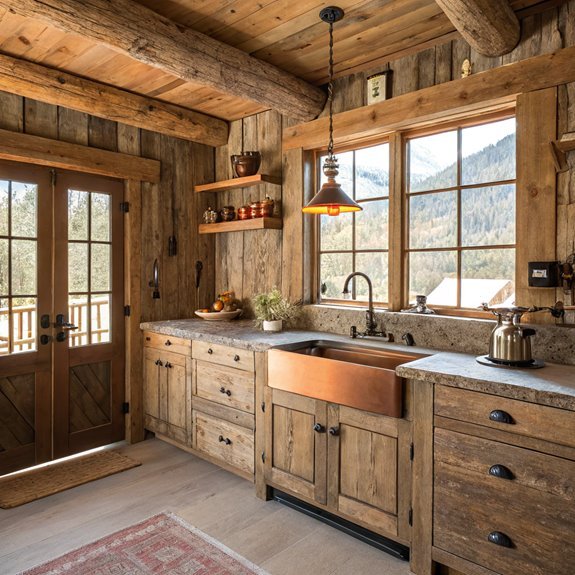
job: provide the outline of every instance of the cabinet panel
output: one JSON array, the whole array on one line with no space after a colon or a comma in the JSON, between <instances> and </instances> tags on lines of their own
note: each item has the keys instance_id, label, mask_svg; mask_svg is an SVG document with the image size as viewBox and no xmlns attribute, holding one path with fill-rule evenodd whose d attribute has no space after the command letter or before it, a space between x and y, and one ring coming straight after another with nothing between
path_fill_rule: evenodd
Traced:
<instances>
[{"instance_id":1,"label":"cabinet panel","mask_svg":"<svg viewBox=\"0 0 575 575\"><path fill-rule=\"evenodd\" d=\"M254 430L247 429L194 410L194 423L196 431L196 448L224 462L250 474L254 474Z\"/></svg>"},{"instance_id":2,"label":"cabinet panel","mask_svg":"<svg viewBox=\"0 0 575 575\"><path fill-rule=\"evenodd\" d=\"M227 367L223 367L198 360L196 364L196 395L209 400L254 414L254 373Z\"/></svg>"},{"instance_id":3,"label":"cabinet panel","mask_svg":"<svg viewBox=\"0 0 575 575\"><path fill-rule=\"evenodd\" d=\"M144 372L143 376L144 406L144 413L154 418L160 418L159 373L158 367L155 362L159 360L159 354L156 350L147 348L144 354Z\"/></svg>"},{"instance_id":4,"label":"cabinet panel","mask_svg":"<svg viewBox=\"0 0 575 575\"><path fill-rule=\"evenodd\" d=\"M223 366L233 367L239 369L253 372L255 368L254 352L242 349L233 348L228 346L201 341L193 341L192 354L193 358Z\"/></svg>"},{"instance_id":5,"label":"cabinet panel","mask_svg":"<svg viewBox=\"0 0 575 575\"><path fill-rule=\"evenodd\" d=\"M191 340L184 339L151 332L144 332L144 347L151 347L160 350L167 351L187 356L191 355Z\"/></svg>"}]
</instances>

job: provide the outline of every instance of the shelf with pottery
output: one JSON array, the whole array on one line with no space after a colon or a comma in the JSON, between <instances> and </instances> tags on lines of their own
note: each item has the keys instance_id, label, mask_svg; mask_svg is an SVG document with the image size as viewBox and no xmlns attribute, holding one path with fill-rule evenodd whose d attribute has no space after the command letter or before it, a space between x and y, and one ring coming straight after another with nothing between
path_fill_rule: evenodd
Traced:
<instances>
[{"instance_id":1,"label":"shelf with pottery","mask_svg":"<svg viewBox=\"0 0 575 575\"><path fill-rule=\"evenodd\" d=\"M281 185L281 177L263 174L249 175L251 176L238 177L227 180L198 185L194 186L194 192L214 192L240 188L260 185L268 183L270 184Z\"/></svg>"},{"instance_id":2,"label":"shelf with pottery","mask_svg":"<svg viewBox=\"0 0 575 575\"><path fill-rule=\"evenodd\" d=\"M199 224L199 234L206 234L228 232L267 229L282 229L283 225L282 219L277 217L259 217L261 218L256 218L241 220L235 220L227 222L222 222L206 224Z\"/></svg>"}]
</instances>

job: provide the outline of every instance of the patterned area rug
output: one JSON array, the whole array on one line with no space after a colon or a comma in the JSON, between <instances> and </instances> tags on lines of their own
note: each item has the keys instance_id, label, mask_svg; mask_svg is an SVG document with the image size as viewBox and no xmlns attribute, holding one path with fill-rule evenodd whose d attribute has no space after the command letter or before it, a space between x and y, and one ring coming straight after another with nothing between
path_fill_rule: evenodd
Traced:
<instances>
[{"instance_id":1,"label":"patterned area rug","mask_svg":"<svg viewBox=\"0 0 575 575\"><path fill-rule=\"evenodd\" d=\"M264 571L196 528L189 525L175 515L162 513L69 553L49 562L24 572L19 575L206 575L269 575Z\"/></svg>"}]
</instances>

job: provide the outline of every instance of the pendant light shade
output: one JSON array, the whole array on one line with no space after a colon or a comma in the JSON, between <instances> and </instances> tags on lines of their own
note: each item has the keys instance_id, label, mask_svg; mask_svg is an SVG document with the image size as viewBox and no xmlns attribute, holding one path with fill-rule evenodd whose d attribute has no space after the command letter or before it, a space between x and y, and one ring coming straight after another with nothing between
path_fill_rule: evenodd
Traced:
<instances>
[{"instance_id":1,"label":"pendant light shade","mask_svg":"<svg viewBox=\"0 0 575 575\"><path fill-rule=\"evenodd\" d=\"M301 210L305 213L322 214L333 216L348 212L361 211L362 207L347 195L334 178L339 174L337 158L333 155L333 23L342 19L344 14L343 9L336 7L326 7L319 13L322 21L329 23L329 76L328 93L329 115L329 135L328 154L323 165L323 172L327 179L321 189L307 205Z\"/></svg>"}]
</instances>

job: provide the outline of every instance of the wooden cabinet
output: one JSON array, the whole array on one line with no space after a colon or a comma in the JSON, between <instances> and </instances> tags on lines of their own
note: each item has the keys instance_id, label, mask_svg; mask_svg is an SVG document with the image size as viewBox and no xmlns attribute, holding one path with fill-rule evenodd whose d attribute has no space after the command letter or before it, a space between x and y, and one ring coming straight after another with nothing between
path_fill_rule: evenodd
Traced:
<instances>
[{"instance_id":1,"label":"wooden cabinet","mask_svg":"<svg viewBox=\"0 0 575 575\"><path fill-rule=\"evenodd\" d=\"M192 391L193 419L195 431L195 449L205 457L254 481L255 467L255 381L256 381L254 352L201 341L194 341L192 347L192 356L195 361L194 379Z\"/></svg>"},{"instance_id":2,"label":"wooden cabinet","mask_svg":"<svg viewBox=\"0 0 575 575\"><path fill-rule=\"evenodd\" d=\"M575 562L575 547L572 542L575 528L575 413L569 411L477 392L436 385L435 402L433 517L433 558L464 573L484 573L506 575L567 575L572 573Z\"/></svg>"},{"instance_id":3,"label":"wooden cabinet","mask_svg":"<svg viewBox=\"0 0 575 575\"><path fill-rule=\"evenodd\" d=\"M192 446L191 380L192 375L191 342L177 338L162 336L150 333L144 333L144 378L143 382L144 402L144 427L160 436L184 446Z\"/></svg>"},{"instance_id":4,"label":"wooden cabinet","mask_svg":"<svg viewBox=\"0 0 575 575\"><path fill-rule=\"evenodd\" d=\"M266 413L266 480L269 484L379 533L405 543L409 541L410 457L410 423L406 420L388 417L326 402L275 389L269 389L271 404Z\"/></svg>"}]
</instances>

